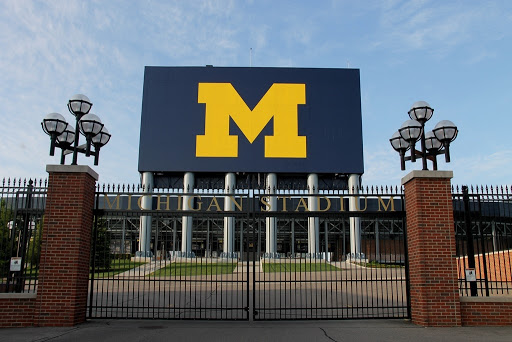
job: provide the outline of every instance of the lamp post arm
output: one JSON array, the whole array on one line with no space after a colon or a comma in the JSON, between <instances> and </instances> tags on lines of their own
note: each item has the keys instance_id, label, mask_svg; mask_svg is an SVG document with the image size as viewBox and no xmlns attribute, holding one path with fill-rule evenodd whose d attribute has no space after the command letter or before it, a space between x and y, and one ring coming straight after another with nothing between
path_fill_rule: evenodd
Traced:
<instances>
[{"instance_id":1,"label":"lamp post arm","mask_svg":"<svg viewBox=\"0 0 512 342\"><path fill-rule=\"evenodd\" d=\"M57 137L55 133L52 133L50 139L51 140L50 147L50 156L54 156L55 151L55 147L56 147L58 143L57 141Z\"/></svg>"},{"instance_id":2,"label":"lamp post arm","mask_svg":"<svg viewBox=\"0 0 512 342\"><path fill-rule=\"evenodd\" d=\"M424 124L422 121L421 143L421 148L422 166L422 170L428 170L427 163L426 152L425 137L425 133Z\"/></svg>"},{"instance_id":3,"label":"lamp post arm","mask_svg":"<svg viewBox=\"0 0 512 342\"><path fill-rule=\"evenodd\" d=\"M80 132L78 123L79 123L80 118L77 114L76 118L75 129L75 138L73 147L73 157L71 166L72 165L77 165L77 149L79 141Z\"/></svg>"},{"instance_id":4,"label":"lamp post arm","mask_svg":"<svg viewBox=\"0 0 512 342\"><path fill-rule=\"evenodd\" d=\"M412 142L411 147L410 159L408 159L412 162L416 162L416 156L417 150L415 148L415 142Z\"/></svg>"},{"instance_id":5,"label":"lamp post arm","mask_svg":"<svg viewBox=\"0 0 512 342\"><path fill-rule=\"evenodd\" d=\"M67 151L63 148L61 151L61 159L60 164L63 165L65 164L65 155L66 157L65 151Z\"/></svg>"},{"instance_id":6,"label":"lamp post arm","mask_svg":"<svg viewBox=\"0 0 512 342\"><path fill-rule=\"evenodd\" d=\"M401 166L401 170L404 171L406 169L405 164L405 152L404 150L400 150L399 152L400 156Z\"/></svg>"},{"instance_id":7,"label":"lamp post arm","mask_svg":"<svg viewBox=\"0 0 512 342\"><path fill-rule=\"evenodd\" d=\"M450 162L450 158L449 145L450 145L449 143L445 143L444 146L445 161L448 163Z\"/></svg>"},{"instance_id":8,"label":"lamp post arm","mask_svg":"<svg viewBox=\"0 0 512 342\"><path fill-rule=\"evenodd\" d=\"M94 165L98 165L99 159L100 146L96 146L95 144L95 150L92 154L94 155Z\"/></svg>"}]
</instances>

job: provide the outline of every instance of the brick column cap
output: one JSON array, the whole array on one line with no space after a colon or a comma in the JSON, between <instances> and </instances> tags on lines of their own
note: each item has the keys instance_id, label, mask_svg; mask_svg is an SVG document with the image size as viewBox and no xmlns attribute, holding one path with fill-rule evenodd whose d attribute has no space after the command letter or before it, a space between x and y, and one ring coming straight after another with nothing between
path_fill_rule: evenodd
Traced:
<instances>
[{"instance_id":1,"label":"brick column cap","mask_svg":"<svg viewBox=\"0 0 512 342\"><path fill-rule=\"evenodd\" d=\"M404 185L410 181L415 178L445 178L449 179L453 178L453 171L440 171L420 170L413 170L408 174L401 179L401 184Z\"/></svg>"},{"instance_id":2,"label":"brick column cap","mask_svg":"<svg viewBox=\"0 0 512 342\"><path fill-rule=\"evenodd\" d=\"M47 165L45 170L49 173L87 173L97 181L99 177L98 173L93 170L93 169L86 165Z\"/></svg>"}]
</instances>

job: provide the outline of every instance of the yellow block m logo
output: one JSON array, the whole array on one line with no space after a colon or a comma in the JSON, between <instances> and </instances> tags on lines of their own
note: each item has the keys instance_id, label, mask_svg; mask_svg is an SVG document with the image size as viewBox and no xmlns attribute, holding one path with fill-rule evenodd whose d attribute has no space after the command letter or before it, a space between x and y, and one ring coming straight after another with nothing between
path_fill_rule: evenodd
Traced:
<instances>
[{"instance_id":1,"label":"yellow block m logo","mask_svg":"<svg viewBox=\"0 0 512 342\"><path fill-rule=\"evenodd\" d=\"M198 103L206 103L205 126L205 134L196 136L196 157L238 157L238 136L229 134L229 118L231 117L251 144L273 117L274 119L274 136L265 136L265 158L306 158L306 136L298 136L298 114L297 105L305 103L305 84L273 84L252 111L248 107L238 93L230 83L198 83Z\"/></svg>"}]
</instances>

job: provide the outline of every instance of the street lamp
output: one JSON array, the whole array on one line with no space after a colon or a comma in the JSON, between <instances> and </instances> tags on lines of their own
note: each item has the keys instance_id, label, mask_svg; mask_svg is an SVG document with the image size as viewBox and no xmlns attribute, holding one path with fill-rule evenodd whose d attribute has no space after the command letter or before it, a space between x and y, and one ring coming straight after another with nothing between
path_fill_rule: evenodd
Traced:
<instances>
[{"instance_id":1,"label":"street lamp","mask_svg":"<svg viewBox=\"0 0 512 342\"><path fill-rule=\"evenodd\" d=\"M438 123L432 131L425 133L425 123L433 117L434 110L426 101L418 101L413 104L412 108L408 112L410 119L403 123L397 132L394 133L390 140L392 147L400 154L401 164L401 170L405 170L405 161L408 160L415 163L417 157L421 157L423 170L428 170L427 163L427 159L432 161L434 170L437 170L437 155L444 154L446 162L450 162L449 147L450 143L454 141L458 133L457 127L450 120L444 120ZM419 139L421 142L421 150L416 150L415 145ZM405 153L409 148L411 151L410 157L405 157Z\"/></svg>"},{"instance_id":2,"label":"street lamp","mask_svg":"<svg viewBox=\"0 0 512 342\"><path fill-rule=\"evenodd\" d=\"M58 113L51 113L46 116L41 123L43 131L50 136L50 156L54 156L55 147L61 148L61 164L65 164L65 156L68 154L73 154L72 165L77 165L77 157L78 153L83 153L88 157L92 155L95 157L94 161L94 165L98 165L99 155L100 148L109 142L111 135L106 128L97 115L89 113L93 103L84 95L80 94L76 94L69 100L67 105L69 112L75 116L76 125L74 127L67 123L64 117ZM79 140L80 134L84 135L86 139L86 144L79 145ZM95 148L91 152L91 146Z\"/></svg>"}]
</instances>

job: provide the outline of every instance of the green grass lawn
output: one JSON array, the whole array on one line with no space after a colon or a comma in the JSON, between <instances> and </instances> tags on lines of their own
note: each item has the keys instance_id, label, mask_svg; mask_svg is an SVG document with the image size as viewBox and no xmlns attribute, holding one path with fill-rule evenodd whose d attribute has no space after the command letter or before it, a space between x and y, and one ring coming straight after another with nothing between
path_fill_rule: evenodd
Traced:
<instances>
[{"instance_id":1,"label":"green grass lawn","mask_svg":"<svg viewBox=\"0 0 512 342\"><path fill-rule=\"evenodd\" d=\"M307 262L303 263L263 263L263 272L269 273L276 272L308 272L331 271L341 270L340 269L330 264L324 263L310 263Z\"/></svg>"},{"instance_id":2,"label":"green grass lawn","mask_svg":"<svg viewBox=\"0 0 512 342\"><path fill-rule=\"evenodd\" d=\"M110 269L108 270L103 269L99 268L95 269L95 277L102 277L106 275L114 275L125 272L131 269L138 267L143 264L145 263L143 262L135 262L126 259L122 260L116 259L118 260L112 260L111 263Z\"/></svg>"},{"instance_id":3,"label":"green grass lawn","mask_svg":"<svg viewBox=\"0 0 512 342\"><path fill-rule=\"evenodd\" d=\"M228 274L232 274L237 265L236 261L235 263L210 263L206 264L186 263L171 263L166 267L158 270L151 274L151 276L188 276L207 275Z\"/></svg>"},{"instance_id":4,"label":"green grass lawn","mask_svg":"<svg viewBox=\"0 0 512 342\"><path fill-rule=\"evenodd\" d=\"M24 269L24 275L27 277L36 277L38 276L39 268L35 266L31 267L30 264L28 267Z\"/></svg>"}]
</instances>

